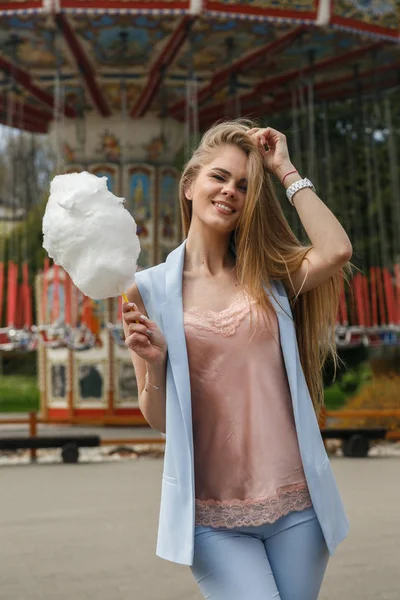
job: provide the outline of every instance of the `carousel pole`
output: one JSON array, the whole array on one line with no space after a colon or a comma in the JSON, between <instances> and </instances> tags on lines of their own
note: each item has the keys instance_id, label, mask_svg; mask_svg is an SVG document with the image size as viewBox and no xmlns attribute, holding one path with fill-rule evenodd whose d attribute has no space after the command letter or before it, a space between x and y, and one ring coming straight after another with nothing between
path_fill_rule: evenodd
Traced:
<instances>
[{"instance_id":1,"label":"carousel pole","mask_svg":"<svg viewBox=\"0 0 400 600\"><path fill-rule=\"evenodd\" d=\"M227 118L239 118L241 114L240 98L238 92L238 88L237 73L233 71L229 76L228 89ZM234 57L235 41L234 37L230 36L225 39L226 47L227 63L229 67L234 61Z\"/></svg>"},{"instance_id":2,"label":"carousel pole","mask_svg":"<svg viewBox=\"0 0 400 600\"><path fill-rule=\"evenodd\" d=\"M8 255L7 292L7 327L13 329L15 326L17 295L18 265L14 260L17 250L17 241L13 225L9 234ZM15 141L12 131L14 114L15 110L13 94L15 90L14 77L11 75L8 93L7 119L8 133L8 137L9 167L8 173L9 187L8 192L11 198L12 214L12 222L15 223L16 217L15 171Z\"/></svg>"},{"instance_id":3,"label":"carousel pole","mask_svg":"<svg viewBox=\"0 0 400 600\"><path fill-rule=\"evenodd\" d=\"M362 203L357 186L358 182L357 177L357 173L358 163L355 159L356 148L355 141L358 140L361 131L355 102L359 105L356 96L356 101L353 100L350 105L350 121L346 131L346 145L347 157L348 179L350 186L351 221L353 225L352 238L354 240L355 254L355 258L362 261L364 254L364 243L362 217L363 213L362 208ZM364 282L362 273L358 272L353 279L353 285L355 309L355 315L359 326L364 328L367 324L368 314L364 289ZM358 72L356 72L356 81L358 84Z\"/></svg>"},{"instance_id":4,"label":"carousel pole","mask_svg":"<svg viewBox=\"0 0 400 600\"><path fill-rule=\"evenodd\" d=\"M377 207L378 227L380 242L380 257L381 267L378 272L378 294L380 302L381 323L386 324L393 325L394 321L392 296L393 290L389 270L389 255L388 238L383 204L381 172L380 158L377 151L377 141L372 136L371 145L371 150L372 166L375 185L374 189ZM376 64L376 52L374 56L375 91L373 98L373 129L375 130L382 126L382 115L379 100L379 79ZM385 303L385 294L387 301Z\"/></svg>"},{"instance_id":5,"label":"carousel pole","mask_svg":"<svg viewBox=\"0 0 400 600\"><path fill-rule=\"evenodd\" d=\"M21 326L25 331L30 332L32 327L32 305L31 290L29 278L28 242L28 212L29 208L28 199L28 191L24 184L25 193L23 199L22 206L24 213L23 217L24 221L21 234L22 236L21 246L22 244L22 279L20 299L22 313ZM21 129L23 125L23 103L21 103L20 125ZM30 179L28 171L26 169L24 180L25 178L25 183ZM26 156L24 151L21 154L22 157ZM25 143L22 149L25 150ZM21 147L22 145L22 137L21 139Z\"/></svg>"},{"instance_id":6,"label":"carousel pole","mask_svg":"<svg viewBox=\"0 0 400 600\"><path fill-rule=\"evenodd\" d=\"M122 65L122 75L120 83L121 111L121 119L122 127L121 132L120 177L121 196L126 198L125 191L127 157L126 130L128 119L128 104L126 74L126 65L128 50L127 46L128 38L128 34L123 29L120 33L120 58ZM107 335L108 361L108 389L107 400L106 417L112 417L115 413L115 387L114 383L115 373L115 349L112 331L108 328ZM106 310L107 314L106 318L108 323L115 323L114 310L114 299L110 298L106 302L107 306ZM118 298L117 302L121 303L122 299Z\"/></svg>"},{"instance_id":7,"label":"carousel pole","mask_svg":"<svg viewBox=\"0 0 400 600\"><path fill-rule=\"evenodd\" d=\"M61 46L64 41L64 34L62 22L57 21L57 28L54 34L53 40L54 52L56 59L56 68L54 78L54 93L53 116L55 127L56 161L56 173L60 174L64 171L63 148L63 139L64 119L65 97L62 80L62 50ZM71 423L75 414L74 379L75 371L74 349L68 346L66 366L66 387L68 419ZM50 315L59 319L61 318L60 301L59 295L60 291L60 271L58 265L53 264L53 304L57 305L50 310ZM67 285L66 274L64 274L64 309L63 320L65 326L66 316L66 293ZM60 7L58 2L53 1L51 8L54 17L59 12ZM50 318L53 322L55 318Z\"/></svg>"},{"instance_id":8,"label":"carousel pole","mask_svg":"<svg viewBox=\"0 0 400 600\"><path fill-rule=\"evenodd\" d=\"M5 276L6 244L6 235L7 231L6 224L6 216L5 203L4 205L4 218L0 220L0 329L2 328L3 320L3 306L4 302L5 282ZM3 105L6 106L6 101L7 97L4 92L3 97L5 101Z\"/></svg>"},{"instance_id":9,"label":"carousel pole","mask_svg":"<svg viewBox=\"0 0 400 600\"><path fill-rule=\"evenodd\" d=\"M329 113L327 104L325 101L322 107L321 120L322 118L322 144L325 166L324 178L326 182L326 195L328 206L333 208L334 200L333 186L332 165L332 157L330 140L329 135ZM340 283L339 302L337 321L338 326L348 327L349 323L343 278Z\"/></svg>"},{"instance_id":10,"label":"carousel pole","mask_svg":"<svg viewBox=\"0 0 400 600\"><path fill-rule=\"evenodd\" d=\"M399 164L395 130L393 126L391 106L390 100L386 97L384 101L385 125L388 132L388 148L390 169L391 191L392 199L391 206L392 228L392 237L394 260L395 283L396 291L396 297L395 320L396 324L400 324L400 191L398 165Z\"/></svg>"},{"instance_id":11,"label":"carousel pole","mask_svg":"<svg viewBox=\"0 0 400 600\"><path fill-rule=\"evenodd\" d=\"M197 89L197 82L194 70L193 49L190 36L189 38L189 44L190 48L189 52L188 69L188 74L186 84L185 124L185 161L188 161L191 155L193 148L197 145L199 134L198 96Z\"/></svg>"},{"instance_id":12,"label":"carousel pole","mask_svg":"<svg viewBox=\"0 0 400 600\"><path fill-rule=\"evenodd\" d=\"M368 263L370 278L371 312L371 326L378 327L377 285L376 276L376 270L374 264L374 258L376 255L374 244L376 237L373 209L373 177L371 159L371 139L372 131L370 134L367 115L368 111L365 100L362 99L361 109L362 117L362 125L364 141L364 155L366 179L367 211L367 226L369 243L368 254Z\"/></svg>"},{"instance_id":13,"label":"carousel pole","mask_svg":"<svg viewBox=\"0 0 400 600\"><path fill-rule=\"evenodd\" d=\"M5 279L5 250L6 228L6 214L4 208L4 218L0 218L0 329L2 328L3 320L3 305L4 301ZM6 86L4 85L2 92L2 107L7 107L7 101ZM2 108L2 121L7 120L6 108ZM2 82L3 83L7 82L7 78L5 77ZM1 370L0 373L1 376Z\"/></svg>"}]
</instances>

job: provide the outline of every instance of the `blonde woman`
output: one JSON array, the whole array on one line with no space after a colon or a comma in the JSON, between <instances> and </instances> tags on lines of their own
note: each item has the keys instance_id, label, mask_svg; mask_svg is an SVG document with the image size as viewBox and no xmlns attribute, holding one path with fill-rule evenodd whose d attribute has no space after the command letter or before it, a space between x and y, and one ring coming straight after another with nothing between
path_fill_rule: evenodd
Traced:
<instances>
[{"instance_id":1,"label":"blonde woman","mask_svg":"<svg viewBox=\"0 0 400 600\"><path fill-rule=\"evenodd\" d=\"M285 135L271 128L250 127L246 122L236 121L215 125L205 135L184 170L180 185L180 199L185 241L162 264L139 273L123 312L126 340L136 372L142 413L153 428L167 433L157 549L159 557L190 566L204 597L214 600L312 600L317 599L329 556L347 533L348 524L319 431L316 415L322 402L321 368L327 356L335 358L334 333L340 278L352 252L350 241L337 219L315 193L311 181L302 178L290 160ZM280 180L312 243L308 248L301 245L289 227L273 191L271 173Z\"/></svg>"}]
</instances>

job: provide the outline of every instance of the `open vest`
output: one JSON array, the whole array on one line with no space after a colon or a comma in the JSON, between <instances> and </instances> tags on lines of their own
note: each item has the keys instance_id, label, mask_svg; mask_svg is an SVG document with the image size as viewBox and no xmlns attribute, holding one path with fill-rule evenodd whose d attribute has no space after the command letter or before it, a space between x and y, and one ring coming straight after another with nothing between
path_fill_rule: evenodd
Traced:
<instances>
[{"instance_id":1,"label":"open vest","mask_svg":"<svg viewBox=\"0 0 400 600\"><path fill-rule=\"evenodd\" d=\"M194 464L190 380L184 328L182 296L182 281L185 247L185 242L168 256L166 262L136 274L136 282L150 319L157 323L164 335L168 346L166 389L166 441L157 545L157 555L165 559L189 566L193 564L194 544L195 513ZM314 508L326 541L329 552L333 554L336 547L346 536L349 528L348 522L321 436L317 420L300 362L295 330L290 305L282 282L274 282L272 289L267 292L276 311L279 325L280 341L292 399L295 423L303 466Z\"/></svg>"}]
</instances>

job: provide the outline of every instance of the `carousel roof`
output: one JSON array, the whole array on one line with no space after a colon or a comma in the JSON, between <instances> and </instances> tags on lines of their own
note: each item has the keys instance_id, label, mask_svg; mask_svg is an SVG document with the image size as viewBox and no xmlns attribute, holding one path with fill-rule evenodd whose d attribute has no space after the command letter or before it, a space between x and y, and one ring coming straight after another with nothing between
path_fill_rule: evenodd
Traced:
<instances>
[{"instance_id":1,"label":"carousel roof","mask_svg":"<svg viewBox=\"0 0 400 600\"><path fill-rule=\"evenodd\" d=\"M241 115L255 115L283 109L290 106L291 91L313 81L315 101L342 99L358 93L394 87L400 83L400 16L396 0L252 0L245 2L223 0L211 2L206 0L144 0L137 2L126 0L3 0L0 4L0 68L3 72L0 91L0 121L29 131L46 132L63 93L62 113L72 118L91 113L106 117L122 114L121 89L126 89L127 114L134 119L149 114L162 114L184 120L187 81L196 78L199 118L201 127L223 116L232 116L239 103Z\"/></svg>"}]
</instances>

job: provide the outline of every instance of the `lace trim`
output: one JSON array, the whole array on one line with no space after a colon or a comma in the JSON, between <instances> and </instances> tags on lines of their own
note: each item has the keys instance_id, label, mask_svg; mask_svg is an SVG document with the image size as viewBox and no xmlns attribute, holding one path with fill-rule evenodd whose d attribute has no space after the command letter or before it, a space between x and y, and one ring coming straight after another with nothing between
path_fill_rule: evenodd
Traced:
<instances>
[{"instance_id":1,"label":"lace trim","mask_svg":"<svg viewBox=\"0 0 400 600\"><path fill-rule=\"evenodd\" d=\"M204 311L195 306L184 311L184 322L185 326L190 326L202 330L222 335L224 337L229 337L234 335L238 326L250 311L251 306L255 301L250 299L242 292L235 297L230 307L218 312L209 309Z\"/></svg>"},{"instance_id":2,"label":"lace trim","mask_svg":"<svg viewBox=\"0 0 400 600\"><path fill-rule=\"evenodd\" d=\"M293 511L300 511L313 506L306 482L295 484L278 489L274 497L265 499L254 499L223 501L211 500L195 500L196 512L196 525L210 526L216 528L222 527L227 528L255 526L271 523Z\"/></svg>"}]
</instances>

